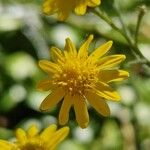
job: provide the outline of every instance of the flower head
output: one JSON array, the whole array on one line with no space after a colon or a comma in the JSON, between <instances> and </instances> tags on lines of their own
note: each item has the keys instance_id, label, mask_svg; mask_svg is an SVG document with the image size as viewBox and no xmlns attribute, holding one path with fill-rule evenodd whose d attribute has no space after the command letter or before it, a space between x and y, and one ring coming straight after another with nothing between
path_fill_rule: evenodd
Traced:
<instances>
[{"instance_id":1,"label":"flower head","mask_svg":"<svg viewBox=\"0 0 150 150\"><path fill-rule=\"evenodd\" d=\"M54 13L58 13L58 19L60 20L64 20L68 17L71 12L72 11L73 11L78 15L84 15L86 13L87 7L95 7L99 5L100 5L101 1L102 0L45 0L44 4L43 5L43 12L48 15L50 15Z\"/></svg>"},{"instance_id":2,"label":"flower head","mask_svg":"<svg viewBox=\"0 0 150 150\"><path fill-rule=\"evenodd\" d=\"M40 107L41 110L47 110L51 108L59 102L63 100L59 114L59 122L62 126L67 123L69 118L69 112L71 107L73 106L75 111L76 119L79 125L83 128L87 127L89 120L89 116L86 103L88 101L101 115L106 116L110 115L110 110L105 100L107 99L116 101L120 100L119 94L109 86L109 82L119 81L123 80L129 76L128 72L122 70L114 69L114 67L125 59L125 55L113 55L102 57L112 46L112 41L110 41L97 48L95 51L88 55L88 48L93 38L93 35L90 35L88 38L77 51L74 45L69 38L66 40L66 44L63 52L56 47L52 47L51 50L52 61L43 60L39 61L40 68L44 70L49 76L48 78L40 82L37 86L38 89L43 90L51 90L52 92L45 98Z\"/></svg>"},{"instance_id":3,"label":"flower head","mask_svg":"<svg viewBox=\"0 0 150 150\"><path fill-rule=\"evenodd\" d=\"M7 150L54 150L57 145L58 144L67 136L69 132L69 128L68 127L64 127L58 130L56 125L52 124L47 128L40 134L38 134L38 130L36 126L31 126L27 132L21 129L17 129L16 134L16 141L13 143L2 140L0 140L0 149Z\"/></svg>"}]
</instances>

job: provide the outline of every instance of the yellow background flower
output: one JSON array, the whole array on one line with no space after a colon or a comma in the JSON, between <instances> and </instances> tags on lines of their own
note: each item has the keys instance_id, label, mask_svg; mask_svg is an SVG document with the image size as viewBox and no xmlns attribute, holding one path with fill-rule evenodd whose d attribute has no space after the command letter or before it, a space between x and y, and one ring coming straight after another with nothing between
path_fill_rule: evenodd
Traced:
<instances>
[{"instance_id":1,"label":"yellow background flower","mask_svg":"<svg viewBox=\"0 0 150 150\"><path fill-rule=\"evenodd\" d=\"M38 134L38 130L36 126L31 126L27 132L21 129L17 129L16 134L16 142L13 143L2 140L0 140L0 149L3 150L54 150L59 143L67 136L69 132L69 128L68 127L64 127L58 130L56 125L52 124L47 128L40 134Z\"/></svg>"},{"instance_id":2,"label":"yellow background flower","mask_svg":"<svg viewBox=\"0 0 150 150\"><path fill-rule=\"evenodd\" d=\"M87 7L95 7L99 5L100 5L101 1L99 0L45 0L44 4L43 5L43 11L44 13L49 15L54 13L58 13L58 19L60 20L64 20L68 17L71 12L71 11L75 10L73 11L78 15L84 15L86 13Z\"/></svg>"},{"instance_id":3,"label":"yellow background flower","mask_svg":"<svg viewBox=\"0 0 150 150\"><path fill-rule=\"evenodd\" d=\"M70 39L66 39L66 44L63 52L55 47L51 48L52 61L43 60L39 61L39 65L43 70L49 74L49 78L42 81L38 84L37 88L41 90L50 90L53 92L47 96L42 103L40 107L41 110L47 110L51 108L63 99L63 100L59 115L59 122L62 126L68 122L70 108L73 106L75 111L76 119L79 125L83 128L87 127L89 121L89 117L87 108L86 103L86 99L102 116L108 116L110 113L109 107L105 101L107 99L117 101L121 100L119 94L109 86L109 83L115 81L119 81L123 80L129 76L128 72L121 70L111 69L125 59L125 55L112 55L101 58L112 46L112 41L110 41L97 48L97 49L88 56L88 48L93 38L93 35L90 35L77 52L76 48Z\"/></svg>"}]
</instances>

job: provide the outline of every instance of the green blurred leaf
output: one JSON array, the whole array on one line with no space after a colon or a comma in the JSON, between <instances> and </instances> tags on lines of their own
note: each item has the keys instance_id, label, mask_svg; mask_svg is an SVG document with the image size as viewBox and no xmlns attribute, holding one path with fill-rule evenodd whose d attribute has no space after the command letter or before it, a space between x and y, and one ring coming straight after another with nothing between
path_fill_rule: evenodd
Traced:
<instances>
[{"instance_id":1,"label":"green blurred leaf","mask_svg":"<svg viewBox=\"0 0 150 150\"><path fill-rule=\"evenodd\" d=\"M0 127L0 139L4 139L5 140L6 139L7 140L13 136L13 131L10 130L5 128Z\"/></svg>"}]
</instances>

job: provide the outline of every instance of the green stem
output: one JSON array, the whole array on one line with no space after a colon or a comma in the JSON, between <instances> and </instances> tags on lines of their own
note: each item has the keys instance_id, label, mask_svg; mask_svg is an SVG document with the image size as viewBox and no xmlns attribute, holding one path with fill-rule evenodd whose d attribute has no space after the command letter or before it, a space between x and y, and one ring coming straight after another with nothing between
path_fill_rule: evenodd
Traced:
<instances>
[{"instance_id":1,"label":"green stem","mask_svg":"<svg viewBox=\"0 0 150 150\"><path fill-rule=\"evenodd\" d=\"M144 59L146 64L150 67L150 62L145 58L136 45L136 44L133 43L130 39L127 34L115 25L110 18L100 11L98 11L95 9L90 10L97 16L99 17L112 27L112 28L121 34L126 40L131 48L131 50L133 54L136 58L136 59L141 60L139 59Z\"/></svg>"},{"instance_id":2,"label":"green stem","mask_svg":"<svg viewBox=\"0 0 150 150\"><path fill-rule=\"evenodd\" d=\"M141 6L139 12L137 22L135 33L135 43L137 46L138 40L139 31L142 19L145 13L145 6Z\"/></svg>"},{"instance_id":3,"label":"green stem","mask_svg":"<svg viewBox=\"0 0 150 150\"><path fill-rule=\"evenodd\" d=\"M117 5L114 7L114 8L118 16L120 23L121 23L124 34L127 36L130 41L131 41L130 36L128 33L129 33L127 29L123 20L122 13L121 15L121 10L119 9Z\"/></svg>"}]
</instances>

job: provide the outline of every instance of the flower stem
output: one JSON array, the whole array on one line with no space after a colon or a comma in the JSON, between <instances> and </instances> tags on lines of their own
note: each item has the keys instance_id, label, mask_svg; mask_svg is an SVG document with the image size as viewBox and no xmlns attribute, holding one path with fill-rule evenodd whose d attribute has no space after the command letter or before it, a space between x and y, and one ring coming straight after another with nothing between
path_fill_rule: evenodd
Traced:
<instances>
[{"instance_id":1,"label":"flower stem","mask_svg":"<svg viewBox=\"0 0 150 150\"><path fill-rule=\"evenodd\" d=\"M135 43L137 46L138 40L138 36L141 23L141 22L146 10L145 6L143 6L145 5L141 6L139 12L137 22L135 33Z\"/></svg>"},{"instance_id":2,"label":"flower stem","mask_svg":"<svg viewBox=\"0 0 150 150\"><path fill-rule=\"evenodd\" d=\"M102 12L100 11L95 10L97 9L92 9L91 12L95 14L97 16L103 20L115 30L121 34L126 40L131 48L131 50L136 59L138 60L142 59L142 60L144 59L145 60L145 64L147 64L150 68L150 63L143 55L135 43L131 41L132 40L128 37L127 32L122 31L122 30L115 25L111 19Z\"/></svg>"}]
</instances>

